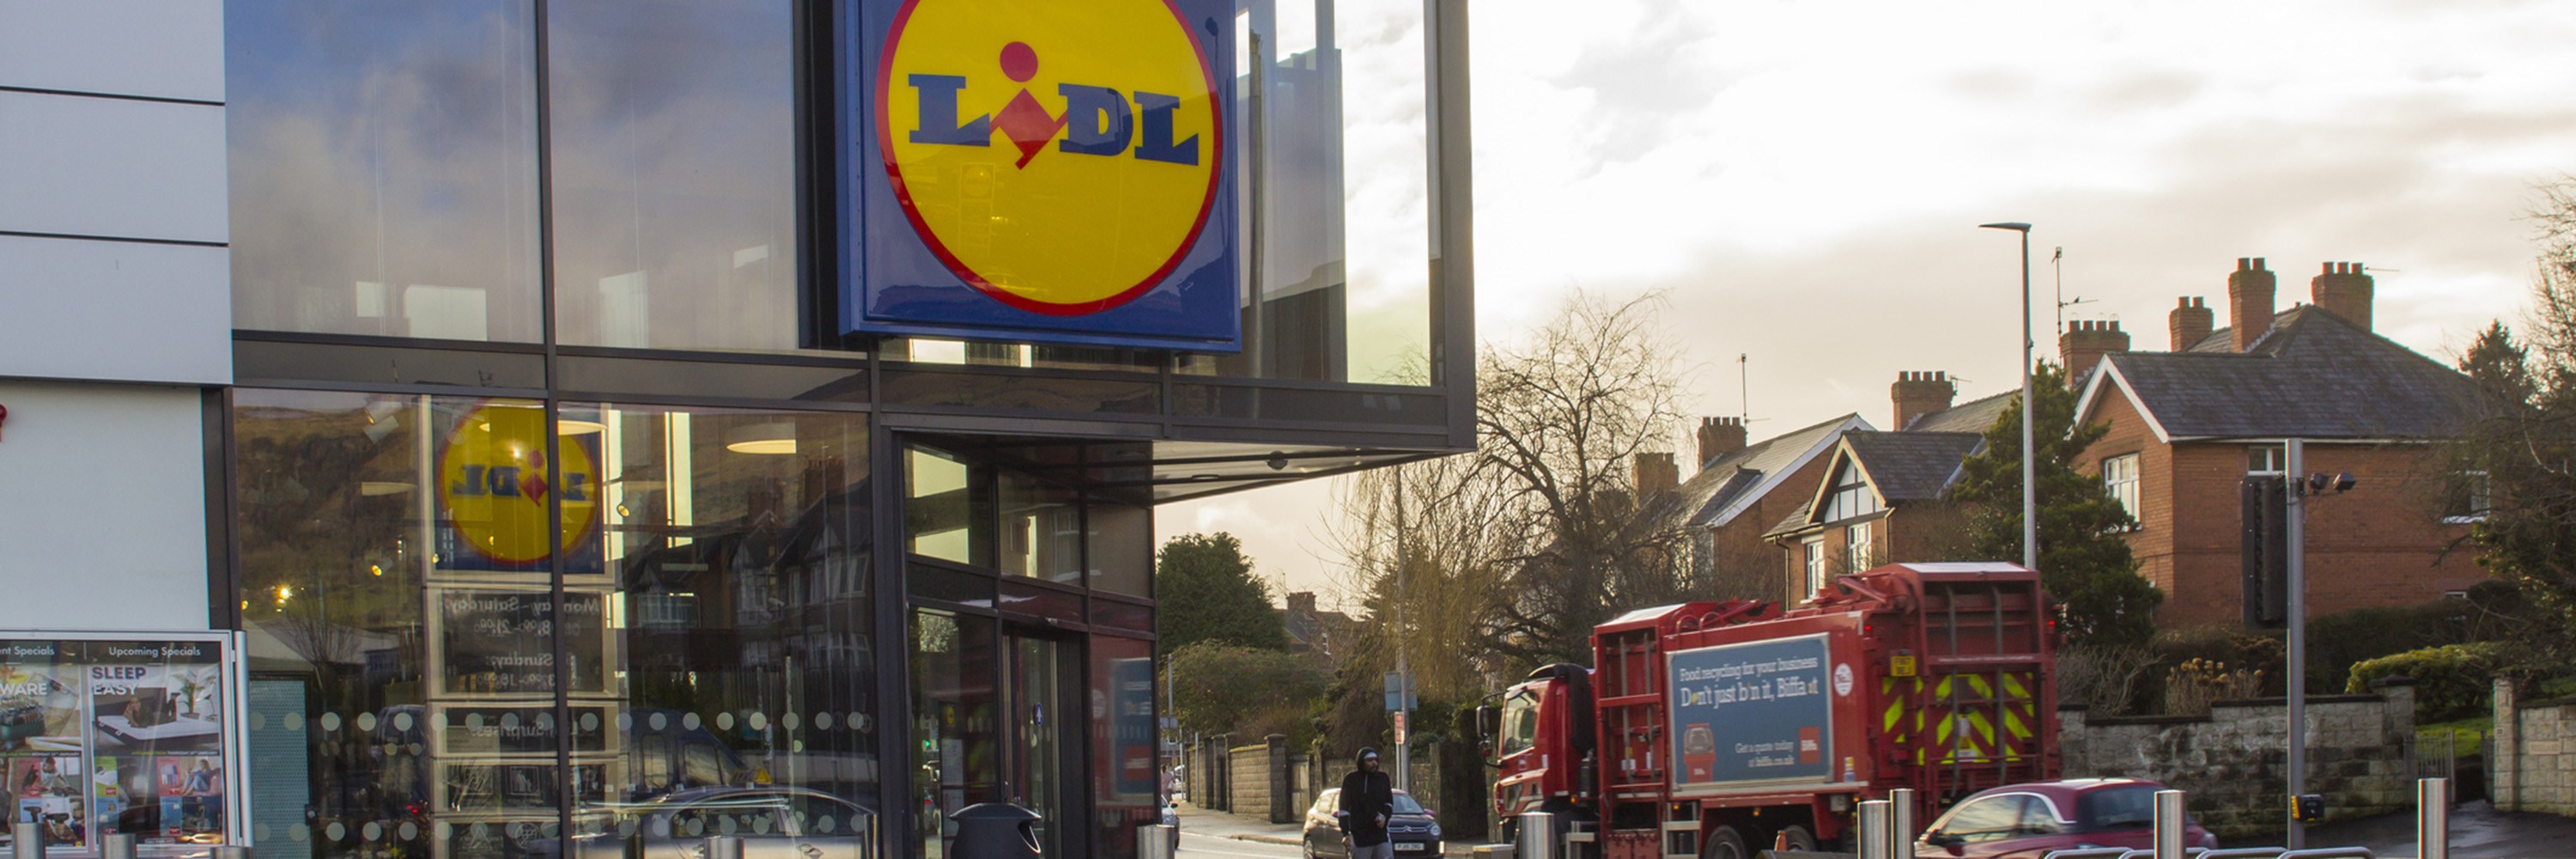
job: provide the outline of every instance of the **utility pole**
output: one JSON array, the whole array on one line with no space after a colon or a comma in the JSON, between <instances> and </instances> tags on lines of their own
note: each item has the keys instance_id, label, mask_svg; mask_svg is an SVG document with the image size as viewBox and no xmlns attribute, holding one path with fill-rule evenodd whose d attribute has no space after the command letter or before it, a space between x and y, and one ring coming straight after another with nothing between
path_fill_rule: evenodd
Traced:
<instances>
[{"instance_id":1,"label":"utility pole","mask_svg":"<svg viewBox=\"0 0 2576 859\"><path fill-rule=\"evenodd\" d=\"M2287 744L2288 822L2286 846L2293 851L2304 847L2305 827L2298 814L2298 799L2304 792L2306 769L2305 698L2305 663L2304 502L2306 498L2303 441L2296 437L2285 439L2285 475L2289 484L2286 494L2287 664Z\"/></svg>"},{"instance_id":2,"label":"utility pole","mask_svg":"<svg viewBox=\"0 0 2576 859\"><path fill-rule=\"evenodd\" d=\"M1397 526L1395 536L1394 606L1397 648L1395 666L1398 681L1396 718L1408 720L1411 701L1411 681L1407 658L1409 645L1405 620L1405 605L1407 601L1405 587L1407 544L1405 522L1403 480L1399 473L1395 488ZM1394 749L1395 771L1392 782L1396 789L1410 791L1409 782L1409 732L1399 731Z\"/></svg>"}]
</instances>

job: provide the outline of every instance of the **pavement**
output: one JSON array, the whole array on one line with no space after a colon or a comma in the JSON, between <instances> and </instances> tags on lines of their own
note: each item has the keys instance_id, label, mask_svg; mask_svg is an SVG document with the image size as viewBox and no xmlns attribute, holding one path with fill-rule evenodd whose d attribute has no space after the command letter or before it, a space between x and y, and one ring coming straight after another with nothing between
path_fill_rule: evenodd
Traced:
<instances>
[{"instance_id":1,"label":"pavement","mask_svg":"<svg viewBox=\"0 0 2576 859\"><path fill-rule=\"evenodd\" d=\"M1183 802L1176 810L1181 832L1250 842L1302 847L1302 823L1273 824L1264 819L1204 809ZM1475 841L1443 841L1444 856L1462 857L1469 856Z\"/></svg>"},{"instance_id":2,"label":"pavement","mask_svg":"<svg viewBox=\"0 0 2576 859\"><path fill-rule=\"evenodd\" d=\"M2486 859L2490 857L2543 857L2576 855L2576 819L2540 813L2498 811L2482 799L2455 805L2451 811L2448 855L2457 859ZM2413 813L2403 813L2320 825L2309 829L2306 841L2310 847L2363 846L2379 857L2415 857L2415 823Z\"/></svg>"}]
</instances>

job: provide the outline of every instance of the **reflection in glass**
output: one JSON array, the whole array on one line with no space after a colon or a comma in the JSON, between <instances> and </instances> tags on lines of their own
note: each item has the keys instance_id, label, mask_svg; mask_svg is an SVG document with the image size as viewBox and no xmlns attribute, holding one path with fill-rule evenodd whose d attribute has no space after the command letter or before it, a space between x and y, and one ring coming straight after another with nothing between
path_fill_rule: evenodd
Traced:
<instances>
[{"instance_id":1,"label":"reflection in glass","mask_svg":"<svg viewBox=\"0 0 2576 859\"><path fill-rule=\"evenodd\" d=\"M947 840L956 834L952 814L973 803L1004 800L1000 777L996 677L995 622L987 618L917 608L912 615L912 700L914 757L914 830L921 840L920 857L945 859Z\"/></svg>"},{"instance_id":2,"label":"reflection in glass","mask_svg":"<svg viewBox=\"0 0 2576 859\"><path fill-rule=\"evenodd\" d=\"M1088 508L1088 523L1090 534L1090 586L1096 589L1142 597L1149 596L1153 565L1152 514L1150 508L1095 500Z\"/></svg>"},{"instance_id":3,"label":"reflection in glass","mask_svg":"<svg viewBox=\"0 0 2576 859\"><path fill-rule=\"evenodd\" d=\"M1003 574L1036 577L1078 586L1082 584L1080 511L1074 491L1039 481L1022 473L1004 470L999 473L1001 525L1000 567Z\"/></svg>"},{"instance_id":4,"label":"reflection in glass","mask_svg":"<svg viewBox=\"0 0 2576 859\"><path fill-rule=\"evenodd\" d=\"M1141 826L1157 822L1155 803L1161 791L1155 704L1155 673L1149 641L1094 635L1091 689L1092 700L1107 702L1107 717L1091 720L1093 750L1091 758L1095 797L1095 858L1100 859L1129 859L1139 855L1135 838Z\"/></svg>"},{"instance_id":5,"label":"reflection in glass","mask_svg":"<svg viewBox=\"0 0 2576 859\"><path fill-rule=\"evenodd\" d=\"M1423 6L1399 0L1238 0L1233 32L1241 62L1235 83L1242 150L1236 167L1247 215L1239 229L1248 283L1259 283L1260 301L1245 308L1246 353L1237 356L1183 358L1182 372L1308 380L1426 384L1430 350L1429 162Z\"/></svg>"},{"instance_id":6,"label":"reflection in glass","mask_svg":"<svg viewBox=\"0 0 2576 859\"><path fill-rule=\"evenodd\" d=\"M792 349L799 343L794 137L793 4L787 0L556 0L548 4L551 169L559 338L580 345L677 348Z\"/></svg>"},{"instance_id":7,"label":"reflection in glass","mask_svg":"<svg viewBox=\"0 0 2576 859\"><path fill-rule=\"evenodd\" d=\"M265 695L278 719L254 731L285 730L253 739L303 750L309 778L254 778L253 807L311 808L310 823L281 840L320 857L371 854L522 856L558 820L554 805L567 785L555 763L556 639L561 634L571 687L596 692L609 684L601 601L570 598L559 615L551 591L548 484L526 468L545 447L541 404L534 402L243 390L234 394L241 567L237 597L248 634L254 685L303 699ZM569 537L596 532L595 519L577 516L563 522ZM596 488L565 470L564 499ZM572 556L560 566L597 575L596 558ZM555 456L578 459L581 443L562 438Z\"/></svg>"},{"instance_id":8,"label":"reflection in glass","mask_svg":"<svg viewBox=\"0 0 2576 859\"><path fill-rule=\"evenodd\" d=\"M589 585L567 577L567 591L595 589L614 601L610 637L622 659L623 689L595 700L574 695L574 713L599 711L625 752L607 759L609 785L576 805L575 832L611 852L637 840L647 852L703 834L795 838L832 859L854 859L874 820L877 776L870 519L866 499L866 426L852 415L568 404L563 411L566 430L596 437L606 466L604 556L610 577Z\"/></svg>"},{"instance_id":9,"label":"reflection in glass","mask_svg":"<svg viewBox=\"0 0 2576 859\"><path fill-rule=\"evenodd\" d=\"M473 340L536 341L539 337L532 6L530 0L453 0L435 3L334 0L233 0L224 4L234 323L239 328Z\"/></svg>"},{"instance_id":10,"label":"reflection in glass","mask_svg":"<svg viewBox=\"0 0 2576 859\"><path fill-rule=\"evenodd\" d=\"M906 451L906 520L908 550L915 554L961 563L981 565L990 564L993 527L989 483L982 469L972 469L962 460L945 452L915 445Z\"/></svg>"},{"instance_id":11,"label":"reflection in glass","mask_svg":"<svg viewBox=\"0 0 2576 859\"><path fill-rule=\"evenodd\" d=\"M255 744L269 743L264 766L303 761L291 776L254 779L254 808L312 809L310 822L278 835L278 855L561 856L568 802L574 850L624 856L629 844L669 843L693 826L799 838L826 859L854 859L873 832L878 779L865 421L849 415L565 405L550 435L542 402L241 390L234 397L243 567L237 599L251 637Z\"/></svg>"}]
</instances>

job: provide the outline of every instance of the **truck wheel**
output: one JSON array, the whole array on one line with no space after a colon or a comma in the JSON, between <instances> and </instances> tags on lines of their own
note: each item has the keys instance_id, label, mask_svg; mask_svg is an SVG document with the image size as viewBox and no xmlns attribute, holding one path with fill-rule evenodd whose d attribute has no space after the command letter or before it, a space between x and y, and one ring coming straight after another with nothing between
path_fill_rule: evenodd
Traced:
<instances>
[{"instance_id":1,"label":"truck wheel","mask_svg":"<svg viewBox=\"0 0 2576 859\"><path fill-rule=\"evenodd\" d=\"M1791 851L1816 851L1817 842L1809 830L1801 825L1791 825L1781 829L1779 834L1784 837L1786 848Z\"/></svg>"},{"instance_id":2,"label":"truck wheel","mask_svg":"<svg viewBox=\"0 0 2576 859\"><path fill-rule=\"evenodd\" d=\"M1739 831L1731 826L1719 826L1711 832L1701 855L1701 859L1750 859L1751 855Z\"/></svg>"}]
</instances>

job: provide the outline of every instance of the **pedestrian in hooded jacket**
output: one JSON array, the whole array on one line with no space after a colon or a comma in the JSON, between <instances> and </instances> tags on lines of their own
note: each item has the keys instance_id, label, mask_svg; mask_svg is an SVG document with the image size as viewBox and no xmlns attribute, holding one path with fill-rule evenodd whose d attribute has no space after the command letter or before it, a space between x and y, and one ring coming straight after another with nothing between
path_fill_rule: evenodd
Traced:
<instances>
[{"instance_id":1,"label":"pedestrian in hooded jacket","mask_svg":"<svg viewBox=\"0 0 2576 859\"><path fill-rule=\"evenodd\" d=\"M1379 769L1379 754L1374 748L1362 748L1356 759L1358 768L1342 780L1339 796L1339 808L1342 813L1341 826L1353 845L1350 859L1393 859L1392 845L1388 839L1387 825L1394 812L1392 779Z\"/></svg>"}]
</instances>

